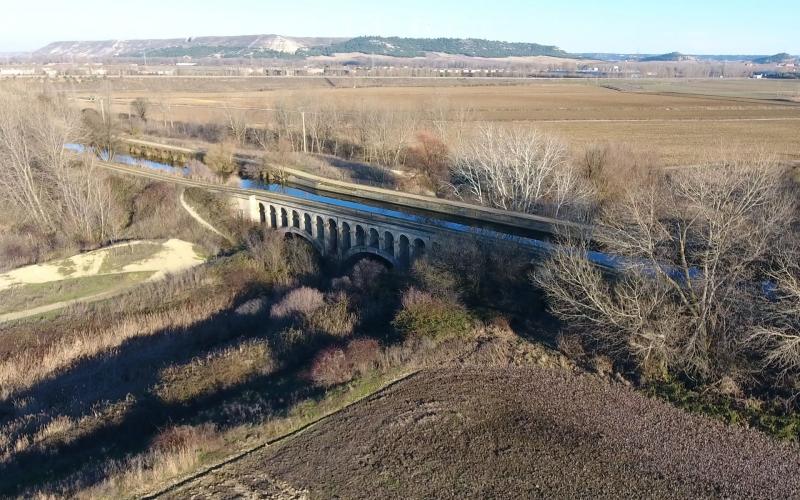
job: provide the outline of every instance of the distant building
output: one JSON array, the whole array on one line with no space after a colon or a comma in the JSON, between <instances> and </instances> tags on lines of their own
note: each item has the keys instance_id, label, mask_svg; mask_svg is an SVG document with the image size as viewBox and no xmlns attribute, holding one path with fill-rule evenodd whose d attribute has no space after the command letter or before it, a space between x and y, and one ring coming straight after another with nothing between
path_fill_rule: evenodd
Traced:
<instances>
[{"instance_id":1,"label":"distant building","mask_svg":"<svg viewBox=\"0 0 800 500\"><path fill-rule=\"evenodd\" d=\"M35 69L31 68L0 68L0 76L29 76L35 74Z\"/></svg>"}]
</instances>

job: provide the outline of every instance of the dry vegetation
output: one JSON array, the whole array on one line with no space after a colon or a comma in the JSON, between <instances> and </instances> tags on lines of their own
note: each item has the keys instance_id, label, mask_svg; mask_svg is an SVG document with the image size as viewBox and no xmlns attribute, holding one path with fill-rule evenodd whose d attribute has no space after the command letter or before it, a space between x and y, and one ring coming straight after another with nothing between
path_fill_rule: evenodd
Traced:
<instances>
[{"instance_id":1,"label":"dry vegetation","mask_svg":"<svg viewBox=\"0 0 800 500\"><path fill-rule=\"evenodd\" d=\"M229 115L240 114L252 125L299 119L299 114L288 111L305 110L310 136L331 127L346 131L345 136L357 135L359 124L370 121L354 119L362 109L413 115L426 123L421 129L431 129L429 120L459 122L462 110L471 110L466 125L473 126L489 123L532 126L562 138L578 155L583 147L595 142L613 143L642 152L654 152L659 163L670 165L701 163L709 151L716 153L740 146L744 155L748 149L763 148L791 160L799 159L794 137L800 109L786 98L799 93L797 82L732 80L656 80L596 82L592 80L564 81L525 81L473 84L456 81L422 80L406 86L400 81L389 87L371 82L357 88L286 87L278 82L254 80L250 82L200 80L194 90L185 88L186 82L163 79L114 82L115 111L128 113L130 102L144 94L152 98L154 114L161 115L155 102L168 103L169 120L150 120L150 125L163 128L156 135L169 135L186 124L216 123L224 127L230 123ZM326 118L321 125L314 125L316 113L322 113ZM107 92L101 88L84 93L88 96ZM246 86L240 90L227 90L233 86ZM616 86L624 90L620 91L602 85Z\"/></svg>"},{"instance_id":2,"label":"dry vegetation","mask_svg":"<svg viewBox=\"0 0 800 500\"><path fill-rule=\"evenodd\" d=\"M791 124L797 108L737 101L737 110L719 105L719 99L625 94L583 85L552 85L446 89L453 100L486 99L475 112L461 112L457 102L419 112L406 106L430 89L320 89L316 108L295 95L273 96L276 110L266 119L230 103L207 123L158 120L161 95L133 101L124 121L109 108L82 120L57 98L4 93L9 106L0 111L0 158L11 166L0 171L4 216L0 216L2 263L10 267L125 238L181 238L201 245L210 263L157 284L146 284L114 299L70 308L55 317L16 322L0 328L0 494L106 497L151 492L177 476L293 430L374 391L398 375L451 363L510 369L510 377L544 378L539 399L504 394L496 412L483 419L467 404L470 423L462 429L464 414L438 409L382 418L397 425L414 421L416 436L427 484L438 475L436 450L452 449L459 436L495 443L475 471L523 441L509 481L526 478L543 456L567 461L579 453L593 468L582 482L541 483L547 492L612 494L621 484L647 491L723 494L781 486L766 473L749 482L716 467L733 452L708 446L688 457L696 464L711 456L715 464L692 471L667 467L621 437L622 420L578 412L562 400L577 389L596 409L609 390L628 417L646 411L670 430L663 435L647 433L648 420L636 417L637 440L668 439L670 461L684 456L690 426L701 426L707 443L721 436L775 464L788 447L686 416L608 383L609 377L731 422L743 422L788 439L798 439L797 392L800 385L797 186L779 161L729 161L696 169L657 170L658 154L614 137L574 145L526 126L478 125L481 120L511 120L517 113L568 114L585 107L599 116L630 113L668 115L674 110L653 111L667 102L683 120L695 113L709 113L714 120L783 116ZM86 138L98 148L113 141L120 126L211 144L198 175L231 174L235 149L263 156L263 165L248 168L251 174L266 179L284 159L308 160L303 148L352 176L397 170L380 181L502 208L569 217L598 224L590 242L573 241L536 267L509 247L478 240L440 241L436 250L404 272L366 259L342 270L320 260L306 243L233 218L224 200L198 190L187 190L183 196L233 242L226 242L193 222L180 207L176 187L96 173L90 159L64 154L63 143ZM515 370L511 366L535 364L575 368L566 356L601 379ZM587 259L599 250L616 256L616 269L600 269ZM474 492L485 483L455 484L433 481L449 491ZM480 394L480 379L470 375L463 390L448 393ZM291 475L278 461L280 475L312 487L303 471ZM529 410L524 419L508 418L510 401ZM400 492L394 479L384 477L377 491ZM549 92L570 102L565 111L543 96ZM403 94L389 106L378 102L384 91ZM483 494L509 485L487 478ZM360 90L373 99L348 108ZM551 400L560 394L558 412L538 403ZM306 136L296 109L306 106ZM644 468L631 477L626 460ZM531 481L523 480L519 494L530 494ZM775 468L794 474L793 461ZM735 461L743 469L751 462L737 454ZM22 143L31 156L15 155ZM430 447L430 436L448 443ZM562 357L536 343L561 349Z\"/></svg>"},{"instance_id":3,"label":"dry vegetation","mask_svg":"<svg viewBox=\"0 0 800 500\"><path fill-rule=\"evenodd\" d=\"M168 498L226 496L232 491L252 493L271 491L270 482L285 484L319 498L505 498L703 498L794 497L800 488L798 446L773 441L750 430L731 428L684 412L637 394L620 384L609 384L596 378L558 370L529 367L513 369L482 366L450 368L423 372L289 440L259 451L168 493Z\"/></svg>"}]
</instances>

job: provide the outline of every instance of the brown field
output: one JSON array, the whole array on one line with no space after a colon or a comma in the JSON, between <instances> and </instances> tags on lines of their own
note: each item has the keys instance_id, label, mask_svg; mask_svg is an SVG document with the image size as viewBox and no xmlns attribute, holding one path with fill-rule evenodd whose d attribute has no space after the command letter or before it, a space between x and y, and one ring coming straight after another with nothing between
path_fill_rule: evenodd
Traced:
<instances>
[{"instance_id":1,"label":"brown field","mask_svg":"<svg viewBox=\"0 0 800 500\"><path fill-rule=\"evenodd\" d=\"M113 97L118 111L127 112L130 100L143 96L154 102L153 119L160 120L166 116L179 121L222 121L228 108L246 113L249 121L257 124L269 120L270 109L278 103L293 110L329 104L343 110L366 106L408 111L439 111L470 110L468 122L496 122L537 127L559 136L577 150L590 143L618 143L655 154L664 164L691 164L733 152L767 151L787 160L800 161L800 103L791 102L800 97L800 81L744 80L578 80L574 81L484 80L389 79L364 81L351 79L297 79L294 86L289 79L152 79L114 81ZM98 88L75 91L81 98L98 94ZM193 81L199 90L187 91Z\"/></svg>"},{"instance_id":2,"label":"brown field","mask_svg":"<svg viewBox=\"0 0 800 500\"><path fill-rule=\"evenodd\" d=\"M620 384L610 384L590 376L543 368L482 369L453 369L423 372L384 391L279 444L258 451L199 478L169 493L168 498L216 498L259 493L294 499L303 490L312 498L780 498L795 497L800 491L798 445L776 442L751 430L726 426L649 399Z\"/></svg>"}]
</instances>

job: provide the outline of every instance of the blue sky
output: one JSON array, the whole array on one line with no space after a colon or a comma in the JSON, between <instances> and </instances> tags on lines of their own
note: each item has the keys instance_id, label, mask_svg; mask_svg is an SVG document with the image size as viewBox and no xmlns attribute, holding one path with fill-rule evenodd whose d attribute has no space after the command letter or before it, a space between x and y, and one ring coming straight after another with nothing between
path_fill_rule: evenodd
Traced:
<instances>
[{"instance_id":1,"label":"blue sky","mask_svg":"<svg viewBox=\"0 0 800 500\"><path fill-rule=\"evenodd\" d=\"M389 2L358 0L69 0L1 0L0 5L0 51L18 51L36 49L52 41L139 38L166 38L209 35L263 34L272 33L295 36L343 36L376 35L474 37L557 45L570 52L620 52L661 53L675 50L686 53L769 54L785 51L800 55L800 0L696 0L643 1L623 0L527 0L396 0Z\"/></svg>"}]
</instances>

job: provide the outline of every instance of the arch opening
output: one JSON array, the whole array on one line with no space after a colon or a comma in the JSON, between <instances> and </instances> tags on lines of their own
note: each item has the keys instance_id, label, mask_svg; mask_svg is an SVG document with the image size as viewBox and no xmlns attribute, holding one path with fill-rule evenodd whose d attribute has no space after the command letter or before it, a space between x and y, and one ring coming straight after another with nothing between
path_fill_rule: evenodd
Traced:
<instances>
[{"instance_id":1,"label":"arch opening","mask_svg":"<svg viewBox=\"0 0 800 500\"><path fill-rule=\"evenodd\" d=\"M360 225L359 224L356 228L356 242L355 246L357 247L361 247L365 246L366 236L366 234L364 228Z\"/></svg>"},{"instance_id":2,"label":"arch opening","mask_svg":"<svg viewBox=\"0 0 800 500\"><path fill-rule=\"evenodd\" d=\"M409 265L410 261L410 244L409 239L404 235L400 235L398 243L398 258L401 264L405 266Z\"/></svg>"},{"instance_id":3,"label":"arch opening","mask_svg":"<svg viewBox=\"0 0 800 500\"><path fill-rule=\"evenodd\" d=\"M309 214L305 213L303 218L304 220L304 229L309 235L313 235L313 231L312 222L311 216Z\"/></svg>"},{"instance_id":4,"label":"arch opening","mask_svg":"<svg viewBox=\"0 0 800 500\"><path fill-rule=\"evenodd\" d=\"M344 268L348 274L355 266L355 265L362 261L367 260L378 263L388 269L392 269L394 267L394 263L384 256L376 253L366 252L356 252L344 260L341 265L343 270Z\"/></svg>"},{"instance_id":5,"label":"arch opening","mask_svg":"<svg viewBox=\"0 0 800 500\"><path fill-rule=\"evenodd\" d=\"M285 207L280 209L281 213L281 227L287 227L289 226L287 209L286 211Z\"/></svg>"},{"instance_id":6,"label":"arch opening","mask_svg":"<svg viewBox=\"0 0 800 500\"><path fill-rule=\"evenodd\" d=\"M341 230L342 238L341 246L343 251L347 251L352 247L351 234L351 229L350 225L346 222L342 222L342 228Z\"/></svg>"},{"instance_id":7,"label":"arch opening","mask_svg":"<svg viewBox=\"0 0 800 500\"><path fill-rule=\"evenodd\" d=\"M380 246L379 238L379 234L377 230L374 228L370 228L369 233L369 247L374 248L379 248Z\"/></svg>"},{"instance_id":8,"label":"arch opening","mask_svg":"<svg viewBox=\"0 0 800 500\"><path fill-rule=\"evenodd\" d=\"M413 243L412 254L412 259L417 259L423 256L425 252L425 245L424 241L419 238L415 238Z\"/></svg>"},{"instance_id":9,"label":"arch opening","mask_svg":"<svg viewBox=\"0 0 800 500\"><path fill-rule=\"evenodd\" d=\"M275 228L277 227L277 215L276 210L274 206L270 205L270 227Z\"/></svg>"},{"instance_id":10,"label":"arch opening","mask_svg":"<svg viewBox=\"0 0 800 500\"><path fill-rule=\"evenodd\" d=\"M299 230L300 226L300 217L299 213L295 210L293 210L292 213L292 227L298 228Z\"/></svg>"},{"instance_id":11,"label":"arch opening","mask_svg":"<svg viewBox=\"0 0 800 500\"><path fill-rule=\"evenodd\" d=\"M258 205L259 211L259 220L260 224L265 224L267 221L266 209L263 203L259 203Z\"/></svg>"},{"instance_id":12,"label":"arch opening","mask_svg":"<svg viewBox=\"0 0 800 500\"><path fill-rule=\"evenodd\" d=\"M323 243L325 239L325 227L323 218L317 215L316 220L316 229L317 233L316 234L317 240L321 243Z\"/></svg>"},{"instance_id":13,"label":"arch opening","mask_svg":"<svg viewBox=\"0 0 800 500\"><path fill-rule=\"evenodd\" d=\"M331 254L338 252L338 230L336 221L333 219L328 219L328 249Z\"/></svg>"},{"instance_id":14,"label":"arch opening","mask_svg":"<svg viewBox=\"0 0 800 500\"><path fill-rule=\"evenodd\" d=\"M394 257L395 256L394 243L394 236L390 231L385 231L383 241L383 250Z\"/></svg>"}]
</instances>

